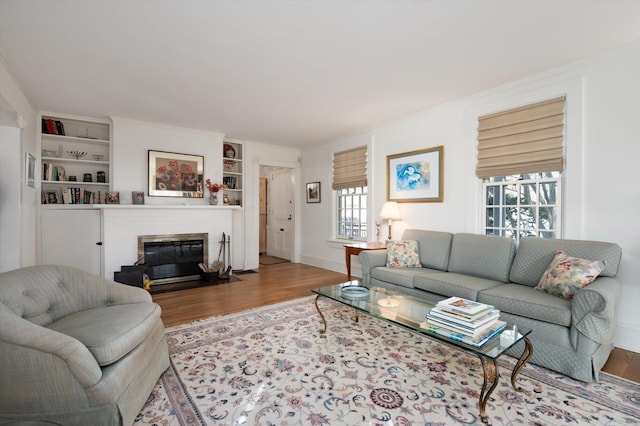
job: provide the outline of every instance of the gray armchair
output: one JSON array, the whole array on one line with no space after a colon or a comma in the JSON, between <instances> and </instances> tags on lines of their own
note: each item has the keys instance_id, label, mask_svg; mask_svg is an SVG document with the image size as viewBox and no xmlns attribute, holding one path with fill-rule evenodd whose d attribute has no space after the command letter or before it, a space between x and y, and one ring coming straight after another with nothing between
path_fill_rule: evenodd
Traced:
<instances>
[{"instance_id":1,"label":"gray armchair","mask_svg":"<svg viewBox=\"0 0 640 426\"><path fill-rule=\"evenodd\" d=\"M130 425L142 408L159 377L169 365L168 348L158 305L152 302L150 295L142 289L113 282L77 269L63 266L45 265L24 268L0 274L0 423L7 420L44 420L66 425Z\"/></svg>"}]
</instances>

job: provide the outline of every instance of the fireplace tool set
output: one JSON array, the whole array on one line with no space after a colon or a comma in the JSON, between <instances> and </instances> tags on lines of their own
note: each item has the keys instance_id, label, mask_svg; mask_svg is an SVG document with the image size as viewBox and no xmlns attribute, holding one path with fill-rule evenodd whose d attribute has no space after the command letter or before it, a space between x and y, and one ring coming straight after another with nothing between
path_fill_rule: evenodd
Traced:
<instances>
[{"instance_id":1,"label":"fireplace tool set","mask_svg":"<svg viewBox=\"0 0 640 426\"><path fill-rule=\"evenodd\" d=\"M210 265L201 263L197 266L207 275L213 274L217 272L219 279L226 279L230 277L232 273L231 258L231 237L226 235L223 231L219 250L218 259ZM225 264L227 265L225 270Z\"/></svg>"}]
</instances>

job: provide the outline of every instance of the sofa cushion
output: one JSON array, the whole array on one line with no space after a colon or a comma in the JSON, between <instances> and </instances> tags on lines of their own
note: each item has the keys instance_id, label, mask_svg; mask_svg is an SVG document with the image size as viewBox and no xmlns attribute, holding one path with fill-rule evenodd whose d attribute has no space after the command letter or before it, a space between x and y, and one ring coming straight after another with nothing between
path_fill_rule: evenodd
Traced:
<instances>
[{"instance_id":1,"label":"sofa cushion","mask_svg":"<svg viewBox=\"0 0 640 426\"><path fill-rule=\"evenodd\" d=\"M556 256L543 275L539 283L535 288L541 291L545 291L550 294L562 297L568 300L572 300L576 291L586 286L595 280L606 265L605 261L590 260L569 256L565 253L561 251L557 251Z\"/></svg>"},{"instance_id":2,"label":"sofa cushion","mask_svg":"<svg viewBox=\"0 0 640 426\"><path fill-rule=\"evenodd\" d=\"M438 272L429 274L418 274L414 279L414 286L419 289L446 296L457 296L465 299L476 300L479 291L503 285L501 282L484 278L475 277L451 272Z\"/></svg>"},{"instance_id":3,"label":"sofa cushion","mask_svg":"<svg viewBox=\"0 0 640 426\"><path fill-rule=\"evenodd\" d=\"M518 284L506 284L497 287L479 292L477 301L495 306L499 311L509 313L567 327L571 326L571 302L562 298L538 291L531 287Z\"/></svg>"},{"instance_id":4,"label":"sofa cushion","mask_svg":"<svg viewBox=\"0 0 640 426\"><path fill-rule=\"evenodd\" d=\"M480 277L505 283L509 282L509 275L516 248L515 241L511 238L489 235L467 234L456 234L453 238L448 270L455 273Z\"/></svg>"},{"instance_id":5,"label":"sofa cushion","mask_svg":"<svg viewBox=\"0 0 640 426\"><path fill-rule=\"evenodd\" d=\"M380 267L376 267L371 269L371 278L372 278L409 288L414 288L414 277L432 273L440 273L440 271L424 268L400 268Z\"/></svg>"},{"instance_id":6,"label":"sofa cushion","mask_svg":"<svg viewBox=\"0 0 640 426\"><path fill-rule=\"evenodd\" d=\"M386 242L386 250L387 256L386 267L404 268L408 267L419 268L422 266L420 262L418 243L416 240L391 240Z\"/></svg>"},{"instance_id":7,"label":"sofa cushion","mask_svg":"<svg viewBox=\"0 0 640 426\"><path fill-rule=\"evenodd\" d=\"M433 231L416 229L406 229L403 234L403 239L408 240L410 239L418 241L420 256L420 261L423 267L436 270L446 271L448 266L450 256L451 244L453 238L453 234L446 232Z\"/></svg>"},{"instance_id":8,"label":"sofa cushion","mask_svg":"<svg viewBox=\"0 0 640 426\"><path fill-rule=\"evenodd\" d=\"M599 275L611 277L616 276L622 252L618 244L603 242L579 240L566 240L546 239L534 237L527 237L520 241L510 274L510 281L516 283L527 285L533 287L537 285L547 268L554 258L557 251L561 250L569 255L586 259L605 260L607 265Z\"/></svg>"},{"instance_id":9,"label":"sofa cushion","mask_svg":"<svg viewBox=\"0 0 640 426\"><path fill-rule=\"evenodd\" d=\"M136 304L116 305L87 309L65 317L49 325L48 328L75 338L84 344L94 356L100 366L105 366L117 361L143 341L157 324L160 316L160 307L153 303L138 303Z\"/></svg>"}]
</instances>

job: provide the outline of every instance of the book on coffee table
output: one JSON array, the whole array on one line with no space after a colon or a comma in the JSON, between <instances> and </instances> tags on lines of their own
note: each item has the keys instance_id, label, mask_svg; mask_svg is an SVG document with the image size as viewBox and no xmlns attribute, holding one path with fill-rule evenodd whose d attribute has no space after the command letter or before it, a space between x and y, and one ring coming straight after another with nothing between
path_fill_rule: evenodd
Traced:
<instances>
[{"instance_id":1,"label":"book on coffee table","mask_svg":"<svg viewBox=\"0 0 640 426\"><path fill-rule=\"evenodd\" d=\"M474 318L495 308L494 306L457 297L451 297L437 303L436 307L440 308L440 309L470 318Z\"/></svg>"},{"instance_id":2,"label":"book on coffee table","mask_svg":"<svg viewBox=\"0 0 640 426\"><path fill-rule=\"evenodd\" d=\"M506 322L498 320L494 324L477 337L473 337L466 334L454 331L448 328L433 324L426 321L421 323L420 326L422 328L457 341L459 341L472 346L479 347L483 345L493 337L499 334L506 326Z\"/></svg>"}]
</instances>

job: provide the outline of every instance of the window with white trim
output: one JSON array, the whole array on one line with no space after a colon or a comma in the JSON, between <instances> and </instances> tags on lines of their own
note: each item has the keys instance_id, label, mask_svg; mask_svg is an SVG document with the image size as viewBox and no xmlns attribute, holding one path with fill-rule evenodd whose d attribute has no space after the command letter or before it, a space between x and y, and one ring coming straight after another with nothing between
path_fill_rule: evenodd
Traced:
<instances>
[{"instance_id":1,"label":"window with white trim","mask_svg":"<svg viewBox=\"0 0 640 426\"><path fill-rule=\"evenodd\" d=\"M336 195L336 213L335 220L336 238L363 241L367 241L367 147L364 146L333 154L333 174L332 187Z\"/></svg>"},{"instance_id":2,"label":"window with white trim","mask_svg":"<svg viewBox=\"0 0 640 426\"><path fill-rule=\"evenodd\" d=\"M367 186L360 186L362 187L345 188L337 191L337 238L365 241L367 240Z\"/></svg>"},{"instance_id":3,"label":"window with white trim","mask_svg":"<svg viewBox=\"0 0 640 426\"><path fill-rule=\"evenodd\" d=\"M566 98L562 96L551 99L479 117L478 122L478 158L476 170L477 177L483 179L483 228L485 234L510 237L519 242L521 238L531 236L543 238L561 238L560 212L561 202L561 174L564 168L564 114Z\"/></svg>"},{"instance_id":4,"label":"window with white trim","mask_svg":"<svg viewBox=\"0 0 640 426\"><path fill-rule=\"evenodd\" d=\"M557 172L546 172L503 177L495 177L484 179L483 183L484 201L484 233L488 235L499 235L513 238L517 241L524 237L531 236L546 238L561 238L561 174Z\"/></svg>"}]
</instances>

